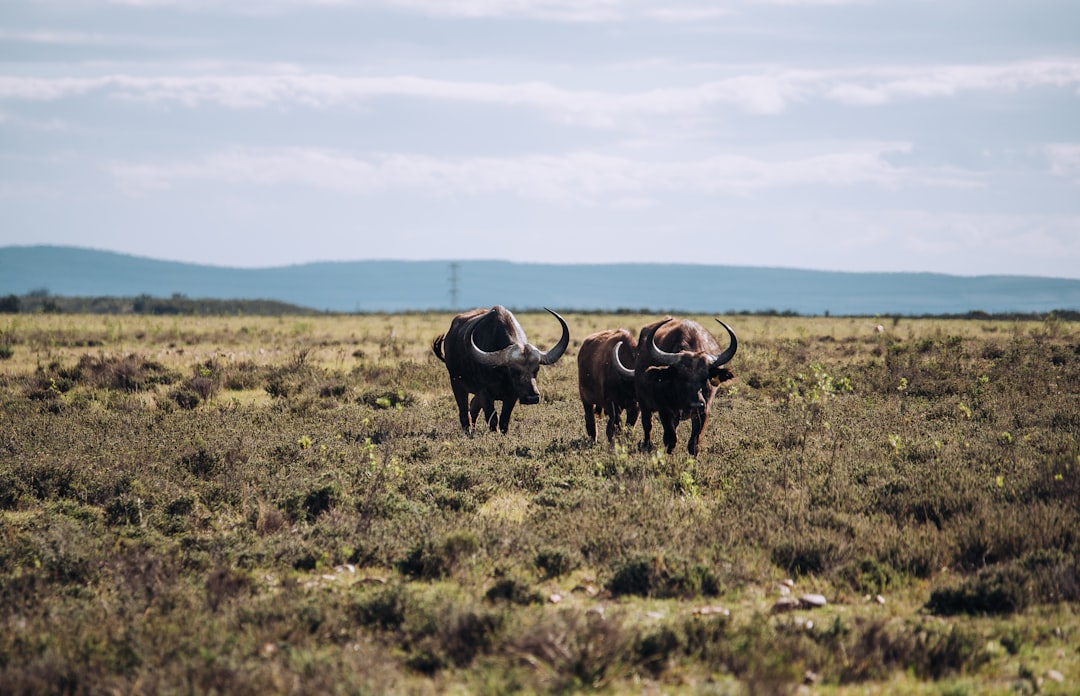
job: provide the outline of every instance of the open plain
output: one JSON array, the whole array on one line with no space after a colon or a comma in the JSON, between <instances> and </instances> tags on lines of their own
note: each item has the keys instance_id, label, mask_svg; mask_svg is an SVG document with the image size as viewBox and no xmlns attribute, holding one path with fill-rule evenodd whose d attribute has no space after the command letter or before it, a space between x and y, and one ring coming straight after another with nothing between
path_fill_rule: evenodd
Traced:
<instances>
[{"instance_id":1,"label":"open plain","mask_svg":"<svg viewBox=\"0 0 1080 696\"><path fill-rule=\"evenodd\" d=\"M0 680L6 693L619 693L1077 693L1080 681L1080 325L1074 322L723 316L740 337L731 380L718 392L697 458L686 456L687 423L674 454L639 451L640 425L611 445L586 438L574 358L582 337L599 329L625 327L634 333L654 315L565 314L573 339L564 358L540 372L541 403L515 409L509 433L461 433L445 367L431 354L431 339L448 328L451 314L217 318L33 314L0 316ZM546 313L518 313L531 342L546 348L558 339L558 327Z\"/></svg>"}]
</instances>

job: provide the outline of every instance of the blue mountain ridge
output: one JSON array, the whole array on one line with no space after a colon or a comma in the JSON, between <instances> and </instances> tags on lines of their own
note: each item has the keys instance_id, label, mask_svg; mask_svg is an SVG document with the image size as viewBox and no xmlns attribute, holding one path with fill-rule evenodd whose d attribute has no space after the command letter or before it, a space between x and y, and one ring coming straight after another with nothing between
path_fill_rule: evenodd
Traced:
<instances>
[{"instance_id":1,"label":"blue mountain ridge","mask_svg":"<svg viewBox=\"0 0 1080 696\"><path fill-rule=\"evenodd\" d=\"M0 246L0 296L45 291L52 295L82 297L138 296L276 300L319 310L338 312L390 312L461 309L499 304L518 309L550 308L585 311L642 310L648 312L704 313L790 311L806 315L897 315L1032 312L1080 309L1080 280L1004 275L966 277L932 273L862 273L737 266L635 263L585 264L520 263L486 260L404 261L385 260L318 262L268 268L248 269L165 261L105 251L63 246ZM451 297L451 264L455 264L457 294Z\"/></svg>"}]
</instances>

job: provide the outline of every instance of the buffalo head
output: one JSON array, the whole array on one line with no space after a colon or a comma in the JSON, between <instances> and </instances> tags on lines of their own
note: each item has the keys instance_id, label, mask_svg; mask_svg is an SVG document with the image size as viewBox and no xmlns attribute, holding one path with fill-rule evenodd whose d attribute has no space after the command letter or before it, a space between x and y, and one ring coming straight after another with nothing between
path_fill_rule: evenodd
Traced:
<instances>
[{"instance_id":1,"label":"buffalo head","mask_svg":"<svg viewBox=\"0 0 1080 696\"><path fill-rule=\"evenodd\" d=\"M464 328L464 337L468 344L470 353L475 362L486 367L505 369L521 404L535 404L539 402L540 396L536 380L540 365L552 365L560 359L568 347L570 336L568 327L564 319L557 313L547 309L560 323L562 333L559 342L547 351L542 351L531 343L525 342L513 342L501 350L486 351L476 344L474 333L479 322L496 311L495 308L486 315L480 315L470 320ZM517 325L515 334L523 337L524 333ZM516 318L512 319L516 325Z\"/></svg>"},{"instance_id":2,"label":"buffalo head","mask_svg":"<svg viewBox=\"0 0 1080 696\"><path fill-rule=\"evenodd\" d=\"M636 391L641 411L645 448L651 447L651 422L653 412L658 414L664 429L664 442L668 453L672 452L677 442L676 428L681 420L690 419L692 423L691 435L687 445L688 452L693 456L697 454L701 435L709 416L710 405L719 384L735 376L726 366L736 353L738 343L734 331L722 321L716 320L728 332L729 344L723 351L716 340L700 325L690 320L675 321L669 317L643 329L639 342L637 363L633 372Z\"/></svg>"},{"instance_id":3,"label":"buffalo head","mask_svg":"<svg viewBox=\"0 0 1080 696\"><path fill-rule=\"evenodd\" d=\"M725 369L725 365L735 356L738 344L736 334L727 324L717 318L716 321L724 327L730 338L729 345L723 352L716 354L691 350L682 350L678 352L667 352L656 344L655 334L667 321L658 324L650 329L643 338L644 349L648 356L649 369L672 369L678 376L670 382L679 392L676 402L683 408L691 410L702 409L706 407L713 389L726 379L730 379L730 372Z\"/></svg>"}]
</instances>

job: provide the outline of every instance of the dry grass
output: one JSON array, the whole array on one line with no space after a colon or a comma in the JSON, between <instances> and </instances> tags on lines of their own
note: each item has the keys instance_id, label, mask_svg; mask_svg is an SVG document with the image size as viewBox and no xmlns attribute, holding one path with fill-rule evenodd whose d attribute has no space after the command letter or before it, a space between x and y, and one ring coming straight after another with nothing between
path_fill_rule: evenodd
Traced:
<instances>
[{"instance_id":1,"label":"dry grass","mask_svg":"<svg viewBox=\"0 0 1080 696\"><path fill-rule=\"evenodd\" d=\"M32 315L0 319L8 356L0 361L0 679L10 693L190 692L534 692L539 691L788 692L807 680L829 692L1070 692L1079 688L1080 512L1080 327L1071 323L744 317L730 322L741 337L734 384L716 401L698 459L638 452L639 429L612 448L587 442L578 401L573 353L541 374L541 405L516 409L509 435L461 435L443 366L430 355L430 338L449 326L448 314L398 316L174 318ZM638 328L654 316L568 315L575 340L602 328ZM795 593L819 593L829 600L825 608L773 612L789 577ZM559 328L544 314L519 316L533 343L547 347Z\"/></svg>"}]
</instances>

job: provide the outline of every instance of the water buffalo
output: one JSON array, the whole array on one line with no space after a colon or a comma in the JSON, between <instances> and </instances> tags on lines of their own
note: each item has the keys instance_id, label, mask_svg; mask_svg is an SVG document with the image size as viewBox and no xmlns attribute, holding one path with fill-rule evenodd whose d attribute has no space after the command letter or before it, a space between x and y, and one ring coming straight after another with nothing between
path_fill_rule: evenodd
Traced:
<instances>
[{"instance_id":1,"label":"water buffalo","mask_svg":"<svg viewBox=\"0 0 1080 696\"><path fill-rule=\"evenodd\" d=\"M551 365L558 361L568 347L570 337L567 324L559 314L547 309L560 323L562 332L559 342L545 353L528 342L524 330L511 312L501 305L488 309L476 309L459 314L453 319L449 330L433 340L432 349L436 357L446 365L459 412L461 428L469 434L481 409L492 432L497 425L503 434L507 432L512 411L516 403L537 404L540 397L536 381L540 365ZM502 409L496 424L494 401L502 401ZM476 394L470 404L468 394Z\"/></svg>"},{"instance_id":2,"label":"water buffalo","mask_svg":"<svg viewBox=\"0 0 1080 696\"><path fill-rule=\"evenodd\" d=\"M689 418L693 425L687 448L692 457L698 453L701 434L707 422L712 399L719 384L734 378L734 374L725 367L737 351L737 337L728 325L717 319L730 336L729 346L722 352L716 339L699 324L690 320L667 318L642 328L639 339L637 360L632 371L619 361L616 368L626 377L633 373L644 433L643 447L651 449L652 413L657 412L664 431L663 440L669 455L675 448L678 440L676 429L681 421Z\"/></svg>"},{"instance_id":3,"label":"water buffalo","mask_svg":"<svg viewBox=\"0 0 1080 696\"><path fill-rule=\"evenodd\" d=\"M624 364L632 364L636 361L637 341L626 328L598 332L587 336L583 341L577 357L579 392L584 409L586 431L594 442L597 436L595 417L606 413L608 417L606 432L608 441L613 441L615 433L621 428L620 418L622 411L626 411L626 424L631 427L636 423L639 411L632 372L629 377L617 369L615 351L620 351L619 360Z\"/></svg>"}]
</instances>

